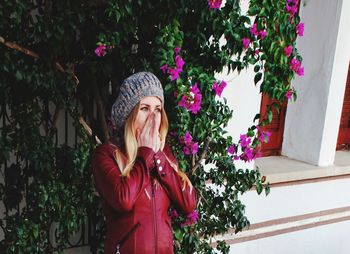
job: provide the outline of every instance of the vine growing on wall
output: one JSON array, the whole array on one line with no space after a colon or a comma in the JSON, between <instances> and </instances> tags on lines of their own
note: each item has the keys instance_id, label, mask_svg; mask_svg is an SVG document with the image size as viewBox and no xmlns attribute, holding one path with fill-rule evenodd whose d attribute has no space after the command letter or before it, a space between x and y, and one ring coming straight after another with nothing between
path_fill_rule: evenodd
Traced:
<instances>
[{"instance_id":1,"label":"vine growing on wall","mask_svg":"<svg viewBox=\"0 0 350 254\"><path fill-rule=\"evenodd\" d=\"M0 182L0 198L7 212L0 216L0 225L4 233L4 239L0 239L0 249L8 253L63 253L64 249L71 246L69 239L83 225L85 218L89 218L94 226L90 242L91 252L102 251L104 223L100 205L91 180L90 156L98 137L103 143L110 137L109 110L116 97L121 81L134 72L145 70L154 72L161 80L164 86L170 125L169 140L180 166L189 176L198 191L199 201L196 212L188 215L172 209L175 246L176 253L229 253L229 246L223 241L213 242L213 236L226 233L232 227L237 233L250 224L239 196L254 187L258 193L269 192L269 186L259 171L235 167L236 160L249 162L260 156L256 149L262 142L268 142L271 134L262 128L272 121L272 108L279 108L279 103L297 96L292 84L293 78L304 73L296 46L296 38L303 35L304 27L298 15L299 0L250 0L247 14L242 14L239 0L217 1L159 1L155 3L148 1L70 1L4 1L0 4L0 55L2 62L0 69L0 94L2 123L0 127L0 163L5 182ZM246 68L253 68L255 72L254 82L261 92L278 102L272 103L264 116L256 115L250 127L236 140L224 129L234 115L222 93L229 84L226 80L217 80L214 75L223 71L226 66L228 71L237 73ZM76 144L72 144L62 138L59 120L66 111L77 130ZM56 225L56 233L52 236L52 224Z\"/></svg>"}]
</instances>

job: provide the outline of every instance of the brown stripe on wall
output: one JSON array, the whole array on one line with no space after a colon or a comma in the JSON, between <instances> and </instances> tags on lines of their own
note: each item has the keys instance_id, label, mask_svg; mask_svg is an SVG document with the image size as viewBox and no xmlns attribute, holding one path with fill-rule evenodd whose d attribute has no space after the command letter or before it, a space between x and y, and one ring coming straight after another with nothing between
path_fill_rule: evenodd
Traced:
<instances>
[{"instance_id":1,"label":"brown stripe on wall","mask_svg":"<svg viewBox=\"0 0 350 254\"><path fill-rule=\"evenodd\" d=\"M303 184L314 183L320 182L327 181L337 180L350 178L350 174L343 174L345 175L328 176L305 179L297 180L286 181L282 182L270 183L270 186L271 188L278 187L290 186ZM212 184L212 180L208 180L204 183L208 184ZM250 191L254 191L256 190L255 186L253 186L250 190ZM268 182L268 178L267 176L266 182Z\"/></svg>"},{"instance_id":2,"label":"brown stripe on wall","mask_svg":"<svg viewBox=\"0 0 350 254\"><path fill-rule=\"evenodd\" d=\"M307 219L323 216L333 214L349 211L350 211L350 206L347 207L335 208L334 209L324 210L316 212L299 215L282 218L256 223L250 225L249 229L255 229L269 226L283 224L291 222L294 222ZM231 231L234 232L234 231L235 230Z\"/></svg>"},{"instance_id":3,"label":"brown stripe on wall","mask_svg":"<svg viewBox=\"0 0 350 254\"><path fill-rule=\"evenodd\" d=\"M338 218L333 218L327 219L323 221L313 222L298 226L290 226L282 229L278 229L267 232L257 234L249 236L240 236L234 234L234 229L230 229L227 234L232 234L232 239L225 240L227 244L232 244L259 239L292 232L306 229L320 226L330 224L336 223L348 220L350 220L350 216L346 215ZM299 215L276 219L253 224L251 224L249 228L242 231L246 231L253 230L266 227L279 225L294 222L302 221L307 219L316 218L329 215L342 213L350 211L350 206L346 206L348 207L343 207L326 210ZM216 247L216 242L211 245Z\"/></svg>"},{"instance_id":4,"label":"brown stripe on wall","mask_svg":"<svg viewBox=\"0 0 350 254\"><path fill-rule=\"evenodd\" d=\"M320 226L330 224L336 223L348 220L350 220L350 216L346 216L346 217L332 219L325 221L317 222L309 224L294 227L272 231L255 235L234 239L226 240L226 243L230 245L230 244L234 244L242 242L255 240L259 239L273 236L292 232L303 230Z\"/></svg>"},{"instance_id":5,"label":"brown stripe on wall","mask_svg":"<svg viewBox=\"0 0 350 254\"><path fill-rule=\"evenodd\" d=\"M350 178L350 174L345 174L343 175L329 176L313 178L297 180L294 180L282 182L270 183L270 186L271 188L280 187L290 186L303 184L316 183L320 182L337 180ZM255 191L256 189L254 185L250 190L251 191ZM268 176L266 181L268 182Z\"/></svg>"}]
</instances>

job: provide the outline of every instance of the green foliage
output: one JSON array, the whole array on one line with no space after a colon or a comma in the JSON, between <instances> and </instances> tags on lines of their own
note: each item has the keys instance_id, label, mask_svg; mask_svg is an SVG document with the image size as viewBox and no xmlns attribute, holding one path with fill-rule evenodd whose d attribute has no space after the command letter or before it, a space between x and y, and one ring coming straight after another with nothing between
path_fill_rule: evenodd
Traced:
<instances>
[{"instance_id":1,"label":"green foliage","mask_svg":"<svg viewBox=\"0 0 350 254\"><path fill-rule=\"evenodd\" d=\"M206 1L127 1L70 1L16 1L4 0L0 5L0 35L2 39L0 46L0 109L5 119L0 127L0 165L5 168L5 176L9 184L0 183L0 199L12 213L5 214L0 220L0 224L4 230L5 239L0 242L0 249L8 253L45 253L60 252L69 245L69 237L77 231L87 217L97 225L95 235L90 244L93 251L102 250L103 228L104 223L99 199L95 196L90 170L90 154L95 145L86 135L79 122L79 117L83 115L97 136L105 142L108 137L106 120L121 81L133 72L145 70L151 71L161 78L165 90L167 111L170 123L170 131L175 133L169 141L173 145L180 167L187 172L198 192L199 199L198 208L200 219L196 225L181 227L181 220L175 220L173 225L176 253L229 253L229 247L223 241L211 246L212 235L225 233L231 227L237 232L250 225L244 213L246 209L239 196L254 187L258 193L269 192L269 188L258 170L236 168L231 157L227 153L228 146L234 145L236 150L240 148L239 142L235 143L225 129L234 112L227 106L226 99L218 99L212 88L215 73L222 72L226 66L228 72L239 71L253 65L255 73L254 83L260 86L260 91L279 101L284 101L286 92L292 89L291 82L294 76L283 50L285 46L292 45L294 49L292 55L301 60L295 48L295 26L300 21L297 15L292 24L285 10L285 0L251 0L247 17L240 12L240 1L228 0L222 9L209 10ZM77 146L56 144L64 128L56 125L56 114L65 111L73 120L73 124L77 129ZM179 100L196 82L203 97L200 111L197 115L178 105ZM186 63L179 79L173 81L159 69L163 65L175 66L174 47L182 47L180 54ZM183 154L178 138L188 131L199 145L199 153L189 156ZM252 23L256 23L258 28L267 30L267 37L260 40L249 33ZM247 132L254 148L260 145L254 124ZM261 118L261 125L265 125L272 121L271 107L266 116L257 115L253 121ZM107 55L98 58L94 52L97 45L107 45ZM56 223L57 227L54 246L49 240L49 233L52 223ZM246 50L242 43L242 38L251 38L251 46ZM5 162L14 157L16 162L10 165ZM20 213L13 213L21 202Z\"/></svg>"}]
</instances>

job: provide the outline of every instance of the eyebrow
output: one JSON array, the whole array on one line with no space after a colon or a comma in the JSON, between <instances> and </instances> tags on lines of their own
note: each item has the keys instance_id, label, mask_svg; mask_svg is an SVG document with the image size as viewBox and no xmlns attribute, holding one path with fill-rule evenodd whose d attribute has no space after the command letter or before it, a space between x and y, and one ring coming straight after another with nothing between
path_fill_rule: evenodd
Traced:
<instances>
[{"instance_id":1,"label":"eyebrow","mask_svg":"<svg viewBox=\"0 0 350 254\"><path fill-rule=\"evenodd\" d=\"M149 104L141 103L141 107L142 105L150 107L150 105ZM161 105L159 104L157 105L155 106L157 107L161 107Z\"/></svg>"}]
</instances>

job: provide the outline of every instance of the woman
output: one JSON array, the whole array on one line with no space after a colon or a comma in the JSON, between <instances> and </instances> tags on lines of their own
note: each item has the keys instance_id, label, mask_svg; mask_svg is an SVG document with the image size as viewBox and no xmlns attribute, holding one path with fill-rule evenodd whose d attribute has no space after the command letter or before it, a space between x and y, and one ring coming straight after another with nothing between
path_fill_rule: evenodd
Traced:
<instances>
[{"instance_id":1,"label":"woman","mask_svg":"<svg viewBox=\"0 0 350 254\"><path fill-rule=\"evenodd\" d=\"M96 187L103 201L103 208L107 222L107 230L105 242L105 254L119 253L126 254L138 253L153 254L173 254L173 246L171 222L168 212L171 205L185 213L191 213L195 208L197 200L195 190L186 175L179 169L169 146L165 142L168 129L168 123L164 108L164 99L162 85L156 76L148 72L141 72L128 77L121 85L119 95L112 107L111 119L116 128L115 136L108 143L98 146L94 152L92 160L93 173Z\"/></svg>"}]
</instances>

